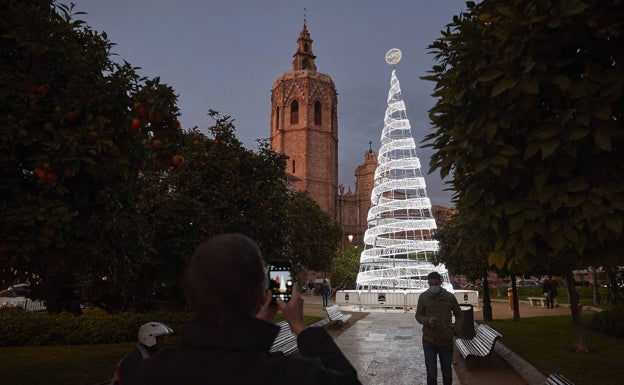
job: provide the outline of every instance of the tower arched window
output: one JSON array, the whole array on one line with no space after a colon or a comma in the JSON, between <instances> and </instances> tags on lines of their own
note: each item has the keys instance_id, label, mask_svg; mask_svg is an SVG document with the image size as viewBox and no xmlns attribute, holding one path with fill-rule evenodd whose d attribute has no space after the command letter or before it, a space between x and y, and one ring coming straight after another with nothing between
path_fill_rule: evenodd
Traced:
<instances>
[{"instance_id":1,"label":"tower arched window","mask_svg":"<svg viewBox=\"0 0 624 385\"><path fill-rule=\"evenodd\" d=\"M290 123L293 124L298 124L298 112L299 108L298 103L296 100L293 100L290 107Z\"/></svg>"},{"instance_id":2,"label":"tower arched window","mask_svg":"<svg viewBox=\"0 0 624 385\"><path fill-rule=\"evenodd\" d=\"M322 107L320 101L316 101L314 105L314 124L317 125L321 125L322 119Z\"/></svg>"},{"instance_id":3,"label":"tower arched window","mask_svg":"<svg viewBox=\"0 0 624 385\"><path fill-rule=\"evenodd\" d=\"M301 68L303 69L301 70L307 70L308 68L308 61L307 59L303 59Z\"/></svg>"},{"instance_id":4,"label":"tower arched window","mask_svg":"<svg viewBox=\"0 0 624 385\"><path fill-rule=\"evenodd\" d=\"M275 124L274 128L275 130L279 130L280 112L280 107L277 107L276 110L275 120Z\"/></svg>"},{"instance_id":5,"label":"tower arched window","mask_svg":"<svg viewBox=\"0 0 624 385\"><path fill-rule=\"evenodd\" d=\"M304 52L308 52L309 48L308 44L306 42L304 45Z\"/></svg>"}]
</instances>

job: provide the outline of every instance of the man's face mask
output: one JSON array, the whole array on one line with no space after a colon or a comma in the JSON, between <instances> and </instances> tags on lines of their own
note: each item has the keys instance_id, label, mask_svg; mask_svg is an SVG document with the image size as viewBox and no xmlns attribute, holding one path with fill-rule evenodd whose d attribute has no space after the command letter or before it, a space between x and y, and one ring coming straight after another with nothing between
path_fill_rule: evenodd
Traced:
<instances>
[{"instance_id":1,"label":"man's face mask","mask_svg":"<svg viewBox=\"0 0 624 385\"><path fill-rule=\"evenodd\" d=\"M442 288L440 285L436 285L438 286L430 286L429 289L431 293L436 294L440 293Z\"/></svg>"}]
</instances>

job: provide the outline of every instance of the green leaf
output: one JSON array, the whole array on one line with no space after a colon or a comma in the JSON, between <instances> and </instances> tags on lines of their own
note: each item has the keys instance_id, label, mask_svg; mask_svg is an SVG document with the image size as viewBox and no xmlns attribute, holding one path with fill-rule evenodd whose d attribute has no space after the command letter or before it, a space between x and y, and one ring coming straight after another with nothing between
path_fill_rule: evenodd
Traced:
<instances>
[{"instance_id":1,"label":"green leaf","mask_svg":"<svg viewBox=\"0 0 624 385\"><path fill-rule=\"evenodd\" d=\"M578 1L576 2L563 2L568 6L561 10L561 15L566 16L570 16L579 14L589 7L589 5Z\"/></svg>"},{"instance_id":2,"label":"green leaf","mask_svg":"<svg viewBox=\"0 0 624 385\"><path fill-rule=\"evenodd\" d=\"M477 80L477 82L488 82L498 78L499 77L505 74L501 71L497 71L493 70L493 71L486 72L480 76Z\"/></svg>"},{"instance_id":3,"label":"green leaf","mask_svg":"<svg viewBox=\"0 0 624 385\"><path fill-rule=\"evenodd\" d=\"M514 233L519 231L521 229L525 222L525 218L523 214L519 212L519 214L512 217L509 223L509 229L510 233Z\"/></svg>"},{"instance_id":4,"label":"green leaf","mask_svg":"<svg viewBox=\"0 0 624 385\"><path fill-rule=\"evenodd\" d=\"M542 152L542 156L541 159L543 160L549 157L558 149L559 145L559 141L557 140L552 140L545 143L542 143L540 147Z\"/></svg>"},{"instance_id":5,"label":"green leaf","mask_svg":"<svg viewBox=\"0 0 624 385\"><path fill-rule=\"evenodd\" d=\"M491 163L492 165L501 166L505 168L508 167L508 160L506 157L499 155L497 155L492 158Z\"/></svg>"},{"instance_id":6,"label":"green leaf","mask_svg":"<svg viewBox=\"0 0 624 385\"><path fill-rule=\"evenodd\" d=\"M524 153L524 160L530 159L532 157L539 151L540 147L539 143L534 142L530 142L528 146L526 146Z\"/></svg>"},{"instance_id":7,"label":"green leaf","mask_svg":"<svg viewBox=\"0 0 624 385\"><path fill-rule=\"evenodd\" d=\"M526 79L520 82L519 86L522 91L529 94L538 94L539 92L539 85L537 81L535 79L531 78L532 79Z\"/></svg>"},{"instance_id":8,"label":"green leaf","mask_svg":"<svg viewBox=\"0 0 624 385\"><path fill-rule=\"evenodd\" d=\"M552 82L556 85L563 91L566 91L569 87L571 82L569 78L567 76L561 75L555 75L553 78Z\"/></svg>"},{"instance_id":9,"label":"green leaf","mask_svg":"<svg viewBox=\"0 0 624 385\"><path fill-rule=\"evenodd\" d=\"M604 218L606 227L611 231L616 234L617 234L621 235L623 231L624 225L621 216L617 215L609 215Z\"/></svg>"},{"instance_id":10,"label":"green leaf","mask_svg":"<svg viewBox=\"0 0 624 385\"><path fill-rule=\"evenodd\" d=\"M582 178L575 178L567 183L567 191L570 192L577 192L588 189L592 186L584 179Z\"/></svg>"},{"instance_id":11,"label":"green leaf","mask_svg":"<svg viewBox=\"0 0 624 385\"><path fill-rule=\"evenodd\" d=\"M581 139L585 137L590 133L590 129L587 127L575 127L569 135L569 140L573 141Z\"/></svg>"},{"instance_id":12,"label":"green leaf","mask_svg":"<svg viewBox=\"0 0 624 385\"><path fill-rule=\"evenodd\" d=\"M606 151L611 151L612 149L612 144L611 140L609 136L604 134L601 130L597 130L594 134L594 140L596 144L601 150Z\"/></svg>"},{"instance_id":13,"label":"green leaf","mask_svg":"<svg viewBox=\"0 0 624 385\"><path fill-rule=\"evenodd\" d=\"M513 87L516 83L515 79L511 79L507 78L500 81L495 85L491 93L491 97L494 97L499 95Z\"/></svg>"},{"instance_id":14,"label":"green leaf","mask_svg":"<svg viewBox=\"0 0 624 385\"><path fill-rule=\"evenodd\" d=\"M595 107L593 113L594 111L594 114L598 119L607 121L610 120L611 116L611 109L610 105L606 104L602 104Z\"/></svg>"},{"instance_id":15,"label":"green leaf","mask_svg":"<svg viewBox=\"0 0 624 385\"><path fill-rule=\"evenodd\" d=\"M534 175L533 182L535 188L538 193L542 192L542 191L548 179L549 173L547 172L542 172Z\"/></svg>"}]
</instances>

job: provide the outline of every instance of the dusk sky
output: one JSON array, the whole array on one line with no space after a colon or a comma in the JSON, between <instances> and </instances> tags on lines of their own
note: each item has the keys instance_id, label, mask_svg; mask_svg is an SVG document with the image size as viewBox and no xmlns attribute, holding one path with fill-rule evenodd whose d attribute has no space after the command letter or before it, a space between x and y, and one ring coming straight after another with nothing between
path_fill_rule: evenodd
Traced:
<instances>
[{"instance_id":1,"label":"dusk sky","mask_svg":"<svg viewBox=\"0 0 624 385\"><path fill-rule=\"evenodd\" d=\"M440 30L465 8L464 0L240 0L218 1L190 0L72 0L76 5L74 10L88 13L77 16L97 31L106 32L110 41L117 44L112 50L119 58L141 68L138 74L149 77L160 76L162 82L171 86L179 96L180 120L184 128L197 127L204 130L214 122L206 114L210 108L235 119L236 135L248 149L257 150L256 139L269 137L271 87L280 74L291 70L292 55L296 52L296 42L304 20L304 9L318 71L331 76L338 91L339 183L354 189L354 168L362 163L370 141L375 152L379 149L392 67L385 63L384 56L390 48L399 48L404 56L396 68L413 134L417 144L432 130L427 111L436 103L431 96L434 83L420 79L434 66L434 57L426 47L441 36ZM419 148L418 151L432 204L450 207L451 194L437 172L428 175L431 150Z\"/></svg>"}]
</instances>

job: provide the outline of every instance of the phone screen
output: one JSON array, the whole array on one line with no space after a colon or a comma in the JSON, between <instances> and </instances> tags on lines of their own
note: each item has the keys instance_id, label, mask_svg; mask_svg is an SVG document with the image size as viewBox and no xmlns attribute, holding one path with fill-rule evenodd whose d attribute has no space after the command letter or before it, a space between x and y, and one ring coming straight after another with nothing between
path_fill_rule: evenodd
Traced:
<instances>
[{"instance_id":1,"label":"phone screen","mask_svg":"<svg viewBox=\"0 0 624 385\"><path fill-rule=\"evenodd\" d=\"M268 263L268 271L269 287L272 291L273 302L274 301L279 298L286 302L288 302L292 296L293 282L291 273L292 265L290 261L273 261Z\"/></svg>"}]
</instances>

